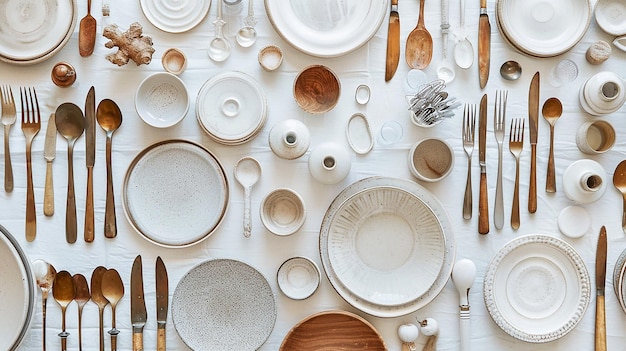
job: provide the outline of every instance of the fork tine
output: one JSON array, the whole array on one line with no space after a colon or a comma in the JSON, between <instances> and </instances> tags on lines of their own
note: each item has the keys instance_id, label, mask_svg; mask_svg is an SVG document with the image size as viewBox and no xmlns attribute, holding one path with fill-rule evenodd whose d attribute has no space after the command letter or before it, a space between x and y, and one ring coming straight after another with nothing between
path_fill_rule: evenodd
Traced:
<instances>
[{"instance_id":1,"label":"fork tine","mask_svg":"<svg viewBox=\"0 0 626 351\"><path fill-rule=\"evenodd\" d=\"M31 89L29 86L29 92L31 105L32 113L32 122L35 123L39 123L40 119L40 113L37 95L34 87ZM34 96L34 103L33 100L33 94Z\"/></svg>"},{"instance_id":2,"label":"fork tine","mask_svg":"<svg viewBox=\"0 0 626 351\"><path fill-rule=\"evenodd\" d=\"M20 87L20 92L21 106L22 124L24 124L27 122L27 118L26 114L27 114L25 106L25 99L24 95L25 95L23 87Z\"/></svg>"},{"instance_id":3,"label":"fork tine","mask_svg":"<svg viewBox=\"0 0 626 351\"><path fill-rule=\"evenodd\" d=\"M13 95L12 90L10 87L10 86L5 85L5 88L8 90L9 94L9 99L10 97L9 104L10 104L14 106L14 99Z\"/></svg>"}]
</instances>

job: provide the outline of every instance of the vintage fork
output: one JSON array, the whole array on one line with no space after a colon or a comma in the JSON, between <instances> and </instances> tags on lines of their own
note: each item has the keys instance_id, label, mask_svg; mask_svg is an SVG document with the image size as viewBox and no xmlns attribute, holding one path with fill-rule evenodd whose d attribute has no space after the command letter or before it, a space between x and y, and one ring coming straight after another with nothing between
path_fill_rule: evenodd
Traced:
<instances>
[{"instance_id":1,"label":"vintage fork","mask_svg":"<svg viewBox=\"0 0 626 351\"><path fill-rule=\"evenodd\" d=\"M463 219L469 219L472 217L472 208L473 204L471 174L471 158L474 148L475 130L476 108L476 104L465 104L464 108L462 132L463 147L468 159L468 168L465 192L463 203Z\"/></svg>"},{"instance_id":2,"label":"vintage fork","mask_svg":"<svg viewBox=\"0 0 626 351\"><path fill-rule=\"evenodd\" d=\"M11 127L16 121L16 109L11 87L7 85L1 86L1 96L2 114L0 118L0 121L4 127L4 145L5 167L4 187L6 192L11 192L14 187L12 164L10 155L9 136Z\"/></svg>"},{"instance_id":3,"label":"vintage fork","mask_svg":"<svg viewBox=\"0 0 626 351\"><path fill-rule=\"evenodd\" d=\"M508 91L504 90L497 90L496 95L494 109L494 134L498 147L498 166L494 213L494 224L497 229L502 229L504 221L504 208L503 201L502 178L502 159L504 135L504 130L506 123L506 107Z\"/></svg>"},{"instance_id":4,"label":"vintage fork","mask_svg":"<svg viewBox=\"0 0 626 351\"><path fill-rule=\"evenodd\" d=\"M27 88L20 88L20 92L22 113L22 121L21 125L26 141L26 155L27 177L26 221L26 237L27 241L34 241L36 234L36 218L34 194L32 175L32 159L31 155L32 141L39 131L41 126L41 121L39 105L35 89Z\"/></svg>"},{"instance_id":5,"label":"vintage fork","mask_svg":"<svg viewBox=\"0 0 626 351\"><path fill-rule=\"evenodd\" d=\"M520 156L523 148L524 130L524 119L520 118L516 118L511 121L509 140L509 149L516 161L516 173L513 199L511 217L511 225L513 229L518 229L520 225L519 195L519 180Z\"/></svg>"}]
</instances>

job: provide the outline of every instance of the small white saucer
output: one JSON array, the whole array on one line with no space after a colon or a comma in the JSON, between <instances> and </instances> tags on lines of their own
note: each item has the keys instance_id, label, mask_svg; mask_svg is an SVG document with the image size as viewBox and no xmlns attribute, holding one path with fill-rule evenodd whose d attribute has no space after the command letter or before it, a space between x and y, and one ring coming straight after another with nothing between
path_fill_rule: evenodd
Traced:
<instances>
[{"instance_id":1,"label":"small white saucer","mask_svg":"<svg viewBox=\"0 0 626 351\"><path fill-rule=\"evenodd\" d=\"M578 206L568 206L561 211L558 218L558 227L563 234L571 238L578 238L586 234L590 227L591 222L589 214L585 208Z\"/></svg>"},{"instance_id":2,"label":"small white saucer","mask_svg":"<svg viewBox=\"0 0 626 351\"><path fill-rule=\"evenodd\" d=\"M285 261L278 270L277 277L278 285L283 294L292 299L297 300L302 300L311 296L318 288L321 278L321 274L316 264L310 259L303 257L294 257Z\"/></svg>"}]
</instances>

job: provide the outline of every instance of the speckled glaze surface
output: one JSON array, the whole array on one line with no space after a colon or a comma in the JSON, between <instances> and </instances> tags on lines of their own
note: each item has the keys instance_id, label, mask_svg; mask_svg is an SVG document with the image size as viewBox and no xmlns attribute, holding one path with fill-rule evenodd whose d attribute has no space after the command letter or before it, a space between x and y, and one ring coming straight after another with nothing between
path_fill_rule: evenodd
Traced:
<instances>
[{"instance_id":1,"label":"speckled glaze surface","mask_svg":"<svg viewBox=\"0 0 626 351\"><path fill-rule=\"evenodd\" d=\"M189 348L197 351L232 350L245 351L258 349L270 335L277 317L275 296L266 278L254 268L240 261L229 259L214 259L199 264L182 277L173 294L172 303L172 318L176 329L181 338Z\"/></svg>"},{"instance_id":2,"label":"speckled glaze surface","mask_svg":"<svg viewBox=\"0 0 626 351\"><path fill-rule=\"evenodd\" d=\"M267 229L274 234L282 236L293 234L299 230L305 222L306 214L306 209L303 200L298 193L291 189L285 188L279 188L269 193L264 199L261 205L260 211L260 215L262 222Z\"/></svg>"},{"instance_id":3,"label":"speckled glaze surface","mask_svg":"<svg viewBox=\"0 0 626 351\"><path fill-rule=\"evenodd\" d=\"M279 268L277 275L277 282L280 289L287 297L296 300L300 300L308 298L316 291L319 286L321 278L321 274L315 262L305 257L294 257L285 261Z\"/></svg>"},{"instance_id":4,"label":"speckled glaze surface","mask_svg":"<svg viewBox=\"0 0 626 351\"><path fill-rule=\"evenodd\" d=\"M626 271L626 248L620 255L616 262L614 267L613 278L613 283L615 294L622 309L626 314L626 300L624 294L624 290L626 283L625 275Z\"/></svg>"}]
</instances>

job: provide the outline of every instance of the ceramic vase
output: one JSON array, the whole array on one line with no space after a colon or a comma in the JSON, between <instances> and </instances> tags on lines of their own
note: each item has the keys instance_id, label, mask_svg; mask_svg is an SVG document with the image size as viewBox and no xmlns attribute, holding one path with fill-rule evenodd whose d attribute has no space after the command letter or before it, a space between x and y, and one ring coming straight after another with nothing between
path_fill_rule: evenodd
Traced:
<instances>
[{"instance_id":1,"label":"ceramic vase","mask_svg":"<svg viewBox=\"0 0 626 351\"><path fill-rule=\"evenodd\" d=\"M595 116L600 116L614 113L622 107L626 101L626 87L623 79L613 72L604 71L606 72L600 72L588 79L581 88L579 95L580 104L583 109L588 113Z\"/></svg>"},{"instance_id":2,"label":"ceramic vase","mask_svg":"<svg viewBox=\"0 0 626 351\"><path fill-rule=\"evenodd\" d=\"M587 159L583 159L572 163L565 171L563 175L563 186L566 196L571 200L578 203L583 204L591 203L596 201L603 195L606 190L606 173L603 167L595 161Z\"/></svg>"},{"instance_id":3,"label":"ceramic vase","mask_svg":"<svg viewBox=\"0 0 626 351\"><path fill-rule=\"evenodd\" d=\"M310 141L310 134L308 129L305 124L300 121L293 119L288 119L275 124L270 131L269 136L269 144L272 151L278 157L289 160L299 158L309 149Z\"/></svg>"},{"instance_id":4,"label":"ceramic vase","mask_svg":"<svg viewBox=\"0 0 626 351\"><path fill-rule=\"evenodd\" d=\"M346 148L336 143L328 142L319 145L311 152L308 164L310 173L318 182L325 184L335 184L343 180L349 173L351 166L351 158L349 153Z\"/></svg>"}]
</instances>

